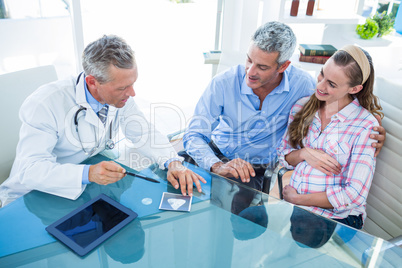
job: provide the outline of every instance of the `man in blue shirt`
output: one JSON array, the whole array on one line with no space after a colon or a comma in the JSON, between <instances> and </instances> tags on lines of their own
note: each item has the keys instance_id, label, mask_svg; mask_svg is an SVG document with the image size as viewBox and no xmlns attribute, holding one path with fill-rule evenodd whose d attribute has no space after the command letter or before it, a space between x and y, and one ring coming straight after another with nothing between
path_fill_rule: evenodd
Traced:
<instances>
[{"instance_id":1,"label":"man in blue shirt","mask_svg":"<svg viewBox=\"0 0 402 268\"><path fill-rule=\"evenodd\" d=\"M241 178L242 182L250 183L250 177L258 177L251 181L251 187L262 190L262 178L266 167L276 162L277 157L276 150L278 143L286 129L289 112L293 104L300 98L311 95L315 86L315 80L306 72L291 66L289 60L293 53L296 46L296 38L292 30L288 26L278 22L270 22L257 29L252 39L247 54L246 66L238 65L216 76L211 82L203 94L196 107L193 118L183 138L185 150L195 161L199 166L226 177Z\"/></svg>"},{"instance_id":2,"label":"man in blue shirt","mask_svg":"<svg viewBox=\"0 0 402 268\"><path fill-rule=\"evenodd\" d=\"M269 22L256 30L252 38L247 54L246 64L236 66L214 77L198 102L193 117L183 138L183 143L187 154L201 167L225 177L233 177L258 190L262 190L264 173L267 167L273 167L277 159L276 148L286 129L290 109L298 99L313 94L315 87L315 80L306 72L291 65L289 60L296 48L296 38L291 28L281 22ZM385 138L381 135L380 142ZM382 142L376 147L381 148Z\"/></svg>"}]
</instances>

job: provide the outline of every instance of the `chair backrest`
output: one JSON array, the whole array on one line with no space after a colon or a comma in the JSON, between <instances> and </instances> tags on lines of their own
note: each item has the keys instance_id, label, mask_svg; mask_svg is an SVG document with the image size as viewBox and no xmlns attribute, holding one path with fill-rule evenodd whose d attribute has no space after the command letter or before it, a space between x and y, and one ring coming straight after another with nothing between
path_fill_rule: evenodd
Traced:
<instances>
[{"instance_id":1,"label":"chair backrest","mask_svg":"<svg viewBox=\"0 0 402 268\"><path fill-rule=\"evenodd\" d=\"M2 103L0 106L0 124L2 129L0 143L0 183L1 183L8 178L16 153L16 148L19 138L19 132L21 124L19 117L19 109L25 99L28 96L41 85L57 80L57 75L54 66L42 66L34 68L0 75L0 92L2 99Z\"/></svg>"},{"instance_id":2,"label":"chair backrest","mask_svg":"<svg viewBox=\"0 0 402 268\"><path fill-rule=\"evenodd\" d=\"M375 93L380 99L385 117L382 121L382 124L386 130L386 140L382 150L377 158L376 168L373 181L367 201L367 218L364 225L364 230L369 233L387 240L402 235L402 100L402 84L398 84L385 79L381 77L377 77L375 85Z\"/></svg>"}]
</instances>

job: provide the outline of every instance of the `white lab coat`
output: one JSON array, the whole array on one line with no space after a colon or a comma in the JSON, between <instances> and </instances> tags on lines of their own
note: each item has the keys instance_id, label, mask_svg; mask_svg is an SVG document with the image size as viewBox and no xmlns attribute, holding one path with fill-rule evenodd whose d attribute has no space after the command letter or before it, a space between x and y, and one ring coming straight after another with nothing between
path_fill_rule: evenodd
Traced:
<instances>
[{"instance_id":1,"label":"white lab coat","mask_svg":"<svg viewBox=\"0 0 402 268\"><path fill-rule=\"evenodd\" d=\"M152 127L131 97L123 108L117 108L110 106L105 128L86 100L84 85L85 81L82 75L77 85L75 77L55 82L42 86L26 99L20 109L20 118L22 122L19 142L17 146L16 157L9 178L0 187L0 199L3 206L32 190L37 190L70 199L77 199L86 188L82 181L84 165L79 164L84 160L104 150L106 141L110 134L110 124L112 120L112 138L116 135L120 126L122 133L136 146L138 151L142 152L163 167L164 162L171 157L178 157L174 149L169 143L168 139ZM81 111L78 116L78 129L82 143L88 153L99 144L99 148L90 155L86 155L78 138L74 122L74 116L80 105L88 109L85 111Z\"/></svg>"}]
</instances>

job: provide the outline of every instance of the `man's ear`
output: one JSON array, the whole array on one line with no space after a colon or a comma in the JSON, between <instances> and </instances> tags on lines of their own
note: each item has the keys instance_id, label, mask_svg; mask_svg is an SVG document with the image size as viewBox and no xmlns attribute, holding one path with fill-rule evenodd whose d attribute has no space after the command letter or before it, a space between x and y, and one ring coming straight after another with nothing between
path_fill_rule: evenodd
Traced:
<instances>
[{"instance_id":1,"label":"man's ear","mask_svg":"<svg viewBox=\"0 0 402 268\"><path fill-rule=\"evenodd\" d=\"M289 61L287 61L280 66L279 65L278 71L279 73L283 73L288 67L290 65L291 61L287 60Z\"/></svg>"},{"instance_id":2,"label":"man's ear","mask_svg":"<svg viewBox=\"0 0 402 268\"><path fill-rule=\"evenodd\" d=\"M87 75L85 78L85 80L89 90L94 89L98 88L97 87L97 81L94 76L90 75Z\"/></svg>"},{"instance_id":3,"label":"man's ear","mask_svg":"<svg viewBox=\"0 0 402 268\"><path fill-rule=\"evenodd\" d=\"M356 86L355 86L351 89L350 94L356 94L362 90L363 88L363 86L362 85L358 85Z\"/></svg>"}]
</instances>

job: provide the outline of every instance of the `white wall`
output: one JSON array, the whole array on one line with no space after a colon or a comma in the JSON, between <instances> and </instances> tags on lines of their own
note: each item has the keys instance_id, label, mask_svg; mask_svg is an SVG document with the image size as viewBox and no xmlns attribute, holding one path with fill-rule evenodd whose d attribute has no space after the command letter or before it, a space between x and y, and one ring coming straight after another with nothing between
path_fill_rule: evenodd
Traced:
<instances>
[{"instance_id":1,"label":"white wall","mask_svg":"<svg viewBox=\"0 0 402 268\"><path fill-rule=\"evenodd\" d=\"M54 65L59 78L63 78L75 72L74 51L71 23L70 17L57 17L55 18L31 19L4 19L0 20L0 31L1 35L0 48L0 74L17 71L44 65Z\"/></svg>"}]
</instances>

